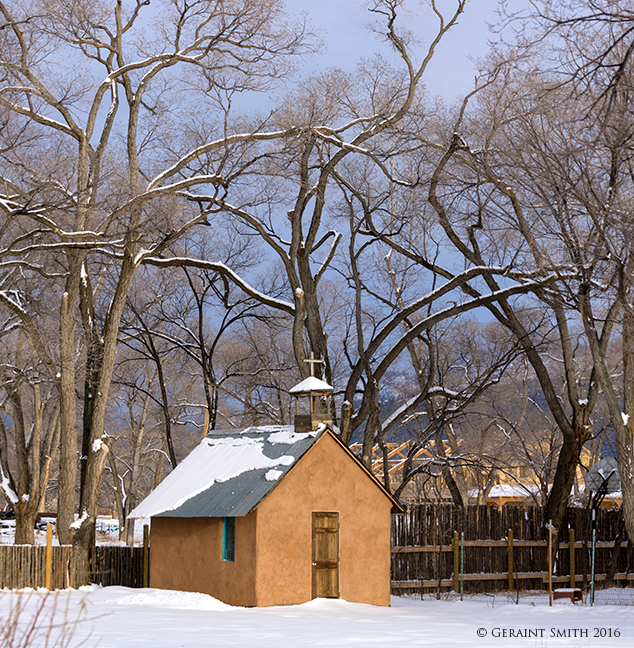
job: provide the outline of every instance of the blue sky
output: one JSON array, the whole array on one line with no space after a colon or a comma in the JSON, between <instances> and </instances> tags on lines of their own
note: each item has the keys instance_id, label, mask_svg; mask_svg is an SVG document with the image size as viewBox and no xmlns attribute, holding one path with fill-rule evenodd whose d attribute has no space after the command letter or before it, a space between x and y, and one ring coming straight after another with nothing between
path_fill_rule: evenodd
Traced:
<instances>
[{"instance_id":1,"label":"blue sky","mask_svg":"<svg viewBox=\"0 0 634 648\"><path fill-rule=\"evenodd\" d=\"M370 57L374 51L388 52L386 44L379 41L377 36L369 31L367 27L372 18L363 0L287 0L286 4L289 14L306 12L313 26L319 30L326 45L326 52L306 62L320 69L336 66L351 70L360 57ZM498 0L470 0L458 23L446 37L439 47L426 77L426 84L432 93L441 95L446 101L452 102L471 90L476 69L470 58L482 56L487 52L489 39L494 38L489 29L488 24L496 21ZM414 1L404 3L409 10L406 17L407 27L426 43L434 35L437 28L437 19L425 3ZM438 0L439 7L448 13L455 7L455 0Z\"/></svg>"}]
</instances>

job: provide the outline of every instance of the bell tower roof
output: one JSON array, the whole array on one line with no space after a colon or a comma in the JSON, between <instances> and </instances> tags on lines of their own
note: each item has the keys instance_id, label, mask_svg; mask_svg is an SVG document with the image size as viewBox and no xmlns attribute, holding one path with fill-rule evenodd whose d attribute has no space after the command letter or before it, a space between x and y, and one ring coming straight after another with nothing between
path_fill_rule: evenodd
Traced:
<instances>
[{"instance_id":1,"label":"bell tower roof","mask_svg":"<svg viewBox=\"0 0 634 648\"><path fill-rule=\"evenodd\" d=\"M288 392L294 396L306 396L312 393L327 394L332 393L333 389L330 385L314 376L310 376L302 381L298 384L290 389Z\"/></svg>"}]
</instances>

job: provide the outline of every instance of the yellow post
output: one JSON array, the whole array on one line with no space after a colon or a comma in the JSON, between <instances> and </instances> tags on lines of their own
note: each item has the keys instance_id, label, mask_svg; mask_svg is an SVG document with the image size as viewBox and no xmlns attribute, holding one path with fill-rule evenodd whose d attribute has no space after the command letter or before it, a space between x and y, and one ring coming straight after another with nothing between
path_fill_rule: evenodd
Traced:
<instances>
[{"instance_id":1,"label":"yellow post","mask_svg":"<svg viewBox=\"0 0 634 648\"><path fill-rule=\"evenodd\" d=\"M575 555L575 533L574 529L569 529L569 555L570 577L570 588L576 588L575 560L576 556Z\"/></svg>"},{"instance_id":2,"label":"yellow post","mask_svg":"<svg viewBox=\"0 0 634 648\"><path fill-rule=\"evenodd\" d=\"M552 590L552 519L550 519L548 527L548 576L549 598L549 605L552 606L553 597Z\"/></svg>"},{"instance_id":3,"label":"yellow post","mask_svg":"<svg viewBox=\"0 0 634 648\"><path fill-rule=\"evenodd\" d=\"M52 524L48 523L47 526L46 542L45 573L45 588L49 590L51 589L52 561Z\"/></svg>"},{"instance_id":4,"label":"yellow post","mask_svg":"<svg viewBox=\"0 0 634 648\"><path fill-rule=\"evenodd\" d=\"M513 571L513 533L512 529L508 529L507 541L508 545L507 558L508 585L509 592L513 590L513 580L514 576Z\"/></svg>"},{"instance_id":5,"label":"yellow post","mask_svg":"<svg viewBox=\"0 0 634 648\"><path fill-rule=\"evenodd\" d=\"M149 525L144 524L143 531L143 587L149 587Z\"/></svg>"},{"instance_id":6,"label":"yellow post","mask_svg":"<svg viewBox=\"0 0 634 648\"><path fill-rule=\"evenodd\" d=\"M453 587L455 592L458 592L460 586L459 553L460 549L458 532L454 530L453 537Z\"/></svg>"}]
</instances>

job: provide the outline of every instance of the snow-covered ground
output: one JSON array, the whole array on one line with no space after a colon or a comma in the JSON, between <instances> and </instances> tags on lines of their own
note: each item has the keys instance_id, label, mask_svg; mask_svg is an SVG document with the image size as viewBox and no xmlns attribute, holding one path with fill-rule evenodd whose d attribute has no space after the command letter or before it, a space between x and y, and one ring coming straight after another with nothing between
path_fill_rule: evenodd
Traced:
<instances>
[{"instance_id":1,"label":"snow-covered ground","mask_svg":"<svg viewBox=\"0 0 634 648\"><path fill-rule=\"evenodd\" d=\"M312 646L379 648L411 648L429 646L436 648L506 646L519 647L629 647L634 645L634 609L628 606L580 605L559 602L555 605L500 605L503 599L426 601L393 598L391 609L334 600L318 599L302 605L256 609L230 607L206 595L153 589L135 590L119 587L104 588L92 586L79 591L69 590L50 595L40 591L0 592L0 646L23 647L17 637L3 641L2 632L11 627L11 611L20 606L20 624L24 629L41 604L45 607L39 618L39 633L28 645L34 648L53 648L54 642L45 643L47 634L51 640L65 627L68 648L81 644L103 648L180 648L184 647L243 648L308 648ZM55 628L49 632L51 612L55 606Z\"/></svg>"}]
</instances>

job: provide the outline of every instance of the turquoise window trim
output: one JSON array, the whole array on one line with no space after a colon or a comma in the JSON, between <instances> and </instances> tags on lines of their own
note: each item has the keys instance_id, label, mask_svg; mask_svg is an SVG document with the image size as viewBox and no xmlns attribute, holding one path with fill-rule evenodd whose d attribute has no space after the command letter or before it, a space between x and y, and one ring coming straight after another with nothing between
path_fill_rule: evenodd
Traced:
<instances>
[{"instance_id":1,"label":"turquoise window trim","mask_svg":"<svg viewBox=\"0 0 634 648\"><path fill-rule=\"evenodd\" d=\"M222 553L223 561L228 561L232 562L235 561L235 517L223 517L223 544Z\"/></svg>"}]
</instances>

